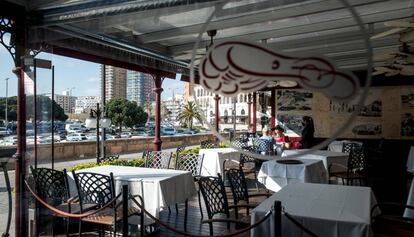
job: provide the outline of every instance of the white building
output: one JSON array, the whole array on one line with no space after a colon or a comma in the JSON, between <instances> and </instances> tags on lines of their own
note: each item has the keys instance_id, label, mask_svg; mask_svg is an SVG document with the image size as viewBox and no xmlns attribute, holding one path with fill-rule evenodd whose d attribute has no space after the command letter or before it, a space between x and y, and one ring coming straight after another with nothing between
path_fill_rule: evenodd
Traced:
<instances>
[{"instance_id":1,"label":"white building","mask_svg":"<svg viewBox=\"0 0 414 237\"><path fill-rule=\"evenodd\" d=\"M178 125L177 117L181 110L184 104L184 96L182 95L175 95L172 97L170 97L165 100L162 101L162 106L168 111L166 115L165 115L167 120L170 122L177 123L174 125Z\"/></svg>"},{"instance_id":2,"label":"white building","mask_svg":"<svg viewBox=\"0 0 414 237\"><path fill-rule=\"evenodd\" d=\"M55 94L53 100L63 108L65 113L74 113L75 109L75 106L77 97L73 96L72 97L68 91L63 91L62 94L63 95ZM46 95L51 99L52 99L52 95L50 93Z\"/></svg>"},{"instance_id":3,"label":"white building","mask_svg":"<svg viewBox=\"0 0 414 237\"><path fill-rule=\"evenodd\" d=\"M225 125L220 128L231 127L233 123L233 119L234 107L235 109L236 123L239 128L243 129L247 128L248 103L248 98L247 94L241 94L236 97L220 97L219 104L219 114L220 124ZM215 102L214 99L214 95L210 92L206 90L200 85L195 85L194 89L195 94L194 97L197 101L197 103L200 107L204 114L207 120L210 124L214 124L215 110L214 106Z\"/></svg>"},{"instance_id":4,"label":"white building","mask_svg":"<svg viewBox=\"0 0 414 237\"><path fill-rule=\"evenodd\" d=\"M96 104L99 103L100 103L100 98L97 96L80 96L76 99L75 112L76 114L87 113L91 110L89 109L96 109Z\"/></svg>"}]
</instances>

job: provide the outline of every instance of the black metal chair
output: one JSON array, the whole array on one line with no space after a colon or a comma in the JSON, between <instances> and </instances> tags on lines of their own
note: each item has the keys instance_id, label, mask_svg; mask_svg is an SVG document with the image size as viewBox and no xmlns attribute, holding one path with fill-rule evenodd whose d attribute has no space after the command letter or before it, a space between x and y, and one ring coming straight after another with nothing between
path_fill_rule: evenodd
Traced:
<instances>
[{"instance_id":1,"label":"black metal chair","mask_svg":"<svg viewBox=\"0 0 414 237\"><path fill-rule=\"evenodd\" d=\"M201 155L194 153L189 153L185 154L181 154L181 155L177 157L175 170L182 170L191 172L195 182L196 182L196 184L201 176L201 172L204 156L205 155ZM201 203L200 190L197 191L198 197L199 207L201 215L201 219L203 219L203 215ZM176 211L178 214L178 208L176 204ZM185 222L185 227L186 225L186 220Z\"/></svg>"},{"instance_id":2,"label":"black metal chair","mask_svg":"<svg viewBox=\"0 0 414 237\"><path fill-rule=\"evenodd\" d=\"M236 140L232 142L232 145L237 148L243 149L247 148L247 142L244 141L240 139L238 140Z\"/></svg>"},{"instance_id":3,"label":"black metal chair","mask_svg":"<svg viewBox=\"0 0 414 237\"><path fill-rule=\"evenodd\" d=\"M110 226L114 236L116 236L116 229L117 225L122 219L122 202L112 201L116 198L115 191L114 180L112 171L109 176L90 172L82 172L76 173L72 170L73 177L75 181L78 193L80 206L80 212L83 213L90 210L102 208L110 202L114 202L104 209L104 210L92 215L82 218L79 222L79 236L82 236L82 222L85 222L99 225L99 231L101 234L102 226ZM143 236L144 230L144 220L142 212L137 208L133 207L129 207L127 213L128 217L134 215L139 215L141 220L141 236ZM138 196L142 203L143 203L142 198Z\"/></svg>"},{"instance_id":4,"label":"black metal chair","mask_svg":"<svg viewBox=\"0 0 414 237\"><path fill-rule=\"evenodd\" d=\"M359 185L361 185L362 181L366 181L363 183L366 183L367 175L366 177L365 171L366 165L365 156L365 152L363 146L354 144L351 147L347 164L347 169L346 171L338 172L329 172L331 177L341 178L342 180L343 185L345 185L344 179L345 181L346 179L346 185L352 185L354 184L354 180L358 180L359 181ZM334 163L329 167L330 171L331 167L337 165Z\"/></svg>"},{"instance_id":5,"label":"black metal chair","mask_svg":"<svg viewBox=\"0 0 414 237\"><path fill-rule=\"evenodd\" d=\"M201 149L205 149L218 148L218 145L216 141L209 140L205 140L200 142L200 147Z\"/></svg>"},{"instance_id":6,"label":"black metal chair","mask_svg":"<svg viewBox=\"0 0 414 237\"><path fill-rule=\"evenodd\" d=\"M378 203L371 208L371 225L375 236L390 236L409 237L413 236L414 230L414 219L412 218L402 216L396 213L402 213L405 209L409 209L414 210L414 206L407 205L398 203ZM378 209L381 209L379 214Z\"/></svg>"},{"instance_id":7,"label":"black metal chair","mask_svg":"<svg viewBox=\"0 0 414 237\"><path fill-rule=\"evenodd\" d=\"M239 163L240 161L239 165L244 173L245 174L247 175L252 174L254 175L254 180L256 183L256 187L258 190L257 169L257 162L255 158L242 153L240 155Z\"/></svg>"},{"instance_id":8,"label":"black metal chair","mask_svg":"<svg viewBox=\"0 0 414 237\"><path fill-rule=\"evenodd\" d=\"M342 147L342 152L345 153L350 153L353 148L361 145L357 144L359 143L346 142L348 143L344 143Z\"/></svg>"},{"instance_id":9,"label":"black metal chair","mask_svg":"<svg viewBox=\"0 0 414 237\"><path fill-rule=\"evenodd\" d=\"M143 151L142 156L141 158L144 159L144 162L148 156L148 153L152 152L148 150L144 150L146 151Z\"/></svg>"},{"instance_id":10,"label":"black metal chair","mask_svg":"<svg viewBox=\"0 0 414 237\"><path fill-rule=\"evenodd\" d=\"M177 145L176 152L176 156L178 157L182 151L183 151L187 148L186 147L185 145L179 145L178 147Z\"/></svg>"},{"instance_id":11,"label":"black metal chair","mask_svg":"<svg viewBox=\"0 0 414 237\"><path fill-rule=\"evenodd\" d=\"M258 196L268 197L272 195L272 194L268 192L262 193L253 193L249 194L245 177L242 169L241 167L238 169L231 169L226 172L227 178L230 184L231 189L236 211L235 210L236 219L238 219L238 207L239 203L242 203L246 205L246 215L249 215L249 209L255 207L259 204L257 203L250 203L250 197L260 197Z\"/></svg>"},{"instance_id":12,"label":"black metal chair","mask_svg":"<svg viewBox=\"0 0 414 237\"><path fill-rule=\"evenodd\" d=\"M175 169L178 170L182 170L189 171L192 173L193 177L199 177L201 174L202 165L204 157L204 155L200 155L195 153L186 153L188 154L183 154L178 157L177 157Z\"/></svg>"},{"instance_id":13,"label":"black metal chair","mask_svg":"<svg viewBox=\"0 0 414 237\"><path fill-rule=\"evenodd\" d=\"M99 162L111 162L119 159L119 154L117 155L112 155L100 158L99 157Z\"/></svg>"},{"instance_id":14,"label":"black metal chair","mask_svg":"<svg viewBox=\"0 0 414 237\"><path fill-rule=\"evenodd\" d=\"M213 235L213 222L223 222L227 223L227 229L230 229L230 224L232 223L236 224L236 228L241 227L248 226L250 223L239 220L230 218L230 213L229 209L234 208L236 206L229 206L225 189L220 173L217 177L200 177L199 181L199 187L203 197L207 211L208 219L206 220L202 220L202 223L206 223L209 224L210 235ZM217 215L224 215L226 218L213 218ZM246 207L246 205L238 205L237 207Z\"/></svg>"},{"instance_id":15,"label":"black metal chair","mask_svg":"<svg viewBox=\"0 0 414 237\"><path fill-rule=\"evenodd\" d=\"M79 212L79 205L74 203L74 199L70 198L70 196L66 170L61 171L48 168L33 168L31 165L30 169L33 176L35 187L36 192L39 196L39 197L61 210L67 212ZM48 216L52 216L52 235L54 234L55 226L55 217L40 205L36 203L36 224L38 233L42 232L45 226L51 221L47 219ZM66 227L66 235L68 235L69 224L69 219L65 219Z\"/></svg>"},{"instance_id":16,"label":"black metal chair","mask_svg":"<svg viewBox=\"0 0 414 237\"><path fill-rule=\"evenodd\" d=\"M153 152L148 152L146 157L145 158L145 166L146 168L165 169L169 169L172 155L172 152L152 151Z\"/></svg>"},{"instance_id":17,"label":"black metal chair","mask_svg":"<svg viewBox=\"0 0 414 237\"><path fill-rule=\"evenodd\" d=\"M254 144L256 151L256 153L258 153L266 155L271 155L272 153L273 148L272 145L273 145L271 141L263 139L257 139Z\"/></svg>"}]
</instances>

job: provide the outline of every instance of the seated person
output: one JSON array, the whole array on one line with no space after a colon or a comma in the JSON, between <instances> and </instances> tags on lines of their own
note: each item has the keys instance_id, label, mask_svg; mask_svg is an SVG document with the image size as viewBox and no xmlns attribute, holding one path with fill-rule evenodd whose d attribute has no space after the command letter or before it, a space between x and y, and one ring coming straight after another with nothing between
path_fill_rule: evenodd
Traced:
<instances>
[{"instance_id":1,"label":"seated person","mask_svg":"<svg viewBox=\"0 0 414 237\"><path fill-rule=\"evenodd\" d=\"M267 141L267 145L264 145L263 142L259 143L257 140L256 144L261 154L267 154L272 151L275 143L274 140L270 134L269 130L265 127L262 131L263 135L258 139L261 140L265 140ZM259 144L263 144L261 145L257 145Z\"/></svg>"},{"instance_id":2,"label":"seated person","mask_svg":"<svg viewBox=\"0 0 414 237\"><path fill-rule=\"evenodd\" d=\"M276 143L277 144L281 144L283 146L282 149L290 149L290 146L289 137L284 134L284 129L279 125L277 125L274 129L274 134L273 138L275 139Z\"/></svg>"},{"instance_id":3,"label":"seated person","mask_svg":"<svg viewBox=\"0 0 414 237\"><path fill-rule=\"evenodd\" d=\"M258 139L262 139L267 140L273 142L273 139L271 135L270 137L269 131L266 127L265 128L264 127L262 131L263 135Z\"/></svg>"}]
</instances>

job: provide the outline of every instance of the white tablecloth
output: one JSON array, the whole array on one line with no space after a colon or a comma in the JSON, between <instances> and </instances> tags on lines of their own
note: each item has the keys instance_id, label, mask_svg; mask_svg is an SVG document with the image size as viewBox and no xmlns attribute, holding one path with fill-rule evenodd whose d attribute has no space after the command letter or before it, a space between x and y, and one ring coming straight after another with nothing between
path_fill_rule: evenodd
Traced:
<instances>
[{"instance_id":1,"label":"white tablecloth","mask_svg":"<svg viewBox=\"0 0 414 237\"><path fill-rule=\"evenodd\" d=\"M376 204L375 196L369 187L364 187L333 185L301 183L296 183L287 186L267 199L252 211L252 224L262 218L271 207L276 199L280 201L286 212L290 214L303 225L313 232L322 237L342 237L373 236L370 224L370 210L372 206ZM282 236L289 237L308 236L283 215L282 220ZM251 232L253 237L270 236L274 236L273 217L272 215L269 220L263 223Z\"/></svg>"},{"instance_id":2,"label":"white tablecloth","mask_svg":"<svg viewBox=\"0 0 414 237\"><path fill-rule=\"evenodd\" d=\"M296 155L300 153L306 152L306 154L299 156L299 159L315 159L322 160L322 161L324 165L327 170L331 164L338 164L336 165L332 165L331 170L331 172L347 171L346 170L349 154L340 152L329 151L325 150L316 150L302 149L300 150L286 150L282 153L282 157L290 156L292 155Z\"/></svg>"},{"instance_id":3,"label":"white tablecloth","mask_svg":"<svg viewBox=\"0 0 414 237\"><path fill-rule=\"evenodd\" d=\"M328 146L328 150L331 151L338 152L342 152L342 148L344 143L355 143L363 145L362 144L361 142L347 140L343 140L341 141L332 141Z\"/></svg>"},{"instance_id":4,"label":"white tablecloth","mask_svg":"<svg viewBox=\"0 0 414 237\"><path fill-rule=\"evenodd\" d=\"M99 166L80 170L76 172L91 172L108 175L112 172L115 180L115 189L116 193L120 193L123 184L128 184L129 188L129 192L133 195L139 194L143 197L146 209L153 215L158 216L160 210L165 207L179 203L183 203L188 198L192 197L196 192L196 190L191 172L173 170L144 168L123 166ZM72 174L70 174L69 182L71 190L71 193L76 193L76 188L73 179Z\"/></svg>"},{"instance_id":5,"label":"white tablecloth","mask_svg":"<svg viewBox=\"0 0 414 237\"><path fill-rule=\"evenodd\" d=\"M413 173L414 173L414 146L411 146L407 160L407 165L406 163L407 170L408 172Z\"/></svg>"},{"instance_id":6,"label":"white tablecloth","mask_svg":"<svg viewBox=\"0 0 414 237\"><path fill-rule=\"evenodd\" d=\"M412 206L414 206L414 178L412 181L411 179L410 192L408 194L407 205ZM414 210L406 208L404 212L404 217L410 218L414 218Z\"/></svg>"},{"instance_id":7,"label":"white tablecloth","mask_svg":"<svg viewBox=\"0 0 414 237\"><path fill-rule=\"evenodd\" d=\"M276 160L269 161L263 162L260 170L258 174L258 181L264 184L267 189L277 192L278 191L285 186L292 183L327 183L327 173L322 161L321 160L307 159L300 159L304 164L288 164L290 165L277 163Z\"/></svg>"},{"instance_id":8,"label":"white tablecloth","mask_svg":"<svg viewBox=\"0 0 414 237\"><path fill-rule=\"evenodd\" d=\"M234 161L239 162L240 158L240 151L239 153L236 149L230 148L215 148L213 149L201 149L199 152L200 155L204 155L203 166L202 165L201 175L204 176L216 176L219 172L222 176L223 174L223 162L226 160Z\"/></svg>"}]
</instances>

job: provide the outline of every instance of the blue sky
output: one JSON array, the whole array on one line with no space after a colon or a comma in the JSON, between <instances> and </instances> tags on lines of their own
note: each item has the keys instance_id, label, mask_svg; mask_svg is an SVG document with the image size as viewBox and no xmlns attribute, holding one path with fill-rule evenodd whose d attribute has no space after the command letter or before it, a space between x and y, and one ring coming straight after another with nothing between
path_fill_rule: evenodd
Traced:
<instances>
[{"instance_id":1,"label":"blue sky","mask_svg":"<svg viewBox=\"0 0 414 237\"><path fill-rule=\"evenodd\" d=\"M55 93L60 94L65 90L72 88L72 95L77 96L98 95L100 85L98 84L99 80L99 64L46 53L41 53L36 57L51 60L55 68ZM6 49L0 44L0 97L5 97L6 83L5 78L10 78L8 81L8 95L13 96L17 94L17 83L16 76L11 72L14 65L12 58ZM51 81L52 75L51 70L38 69L37 74L37 94L47 93L51 93ZM172 88L175 88L175 94L182 94L184 90L184 83L182 82L170 79L165 79L163 85L164 90L162 98L166 98L172 96Z\"/></svg>"}]
</instances>

